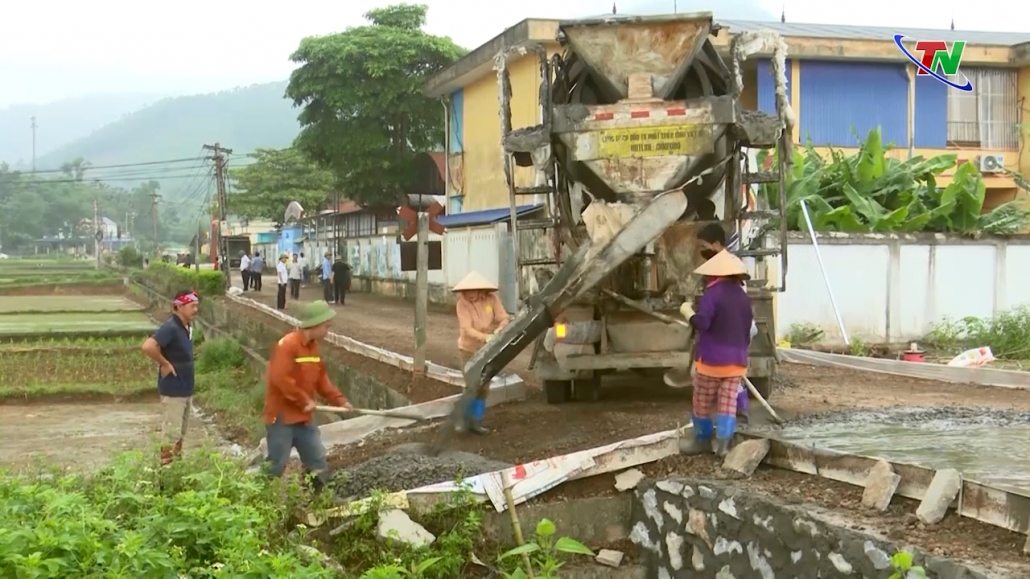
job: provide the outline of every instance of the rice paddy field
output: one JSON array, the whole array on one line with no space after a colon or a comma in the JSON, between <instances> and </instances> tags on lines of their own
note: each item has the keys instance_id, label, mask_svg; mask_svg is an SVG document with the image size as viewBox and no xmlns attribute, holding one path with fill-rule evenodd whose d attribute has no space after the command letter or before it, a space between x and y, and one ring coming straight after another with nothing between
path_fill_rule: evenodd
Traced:
<instances>
[{"instance_id":1,"label":"rice paddy field","mask_svg":"<svg viewBox=\"0 0 1030 579\"><path fill-rule=\"evenodd\" d=\"M0 260L0 468L26 464L41 456L51 462L86 465L102 462L118 450L146 445L158 426L161 409L155 391L155 366L141 354L140 345L156 327L141 306L128 297L120 273L94 269L93 262L17 260Z\"/></svg>"}]
</instances>

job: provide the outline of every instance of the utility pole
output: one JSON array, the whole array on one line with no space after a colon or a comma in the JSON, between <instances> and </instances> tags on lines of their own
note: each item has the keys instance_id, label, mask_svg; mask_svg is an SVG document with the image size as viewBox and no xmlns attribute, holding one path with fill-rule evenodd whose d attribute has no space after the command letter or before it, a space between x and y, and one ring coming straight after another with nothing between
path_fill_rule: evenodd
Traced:
<instances>
[{"instance_id":1,"label":"utility pole","mask_svg":"<svg viewBox=\"0 0 1030 579\"><path fill-rule=\"evenodd\" d=\"M95 258L95 269L100 270L101 254L100 242L102 233L101 232L99 221L99 212L98 201L95 197L93 205L94 246Z\"/></svg>"},{"instance_id":2,"label":"utility pole","mask_svg":"<svg viewBox=\"0 0 1030 579\"><path fill-rule=\"evenodd\" d=\"M32 172L35 173L36 171L36 132L37 126L36 121L36 117L32 115L31 119L32 139Z\"/></svg>"},{"instance_id":3,"label":"utility pole","mask_svg":"<svg viewBox=\"0 0 1030 579\"><path fill-rule=\"evenodd\" d=\"M425 372L426 366L428 291L428 253L429 213L419 210L417 224L416 297L414 330L415 336L414 373L421 374Z\"/></svg>"},{"instance_id":4,"label":"utility pole","mask_svg":"<svg viewBox=\"0 0 1030 579\"><path fill-rule=\"evenodd\" d=\"M159 244L158 239L159 231L158 210L157 210L159 199L162 197L156 193L152 193L151 196L152 201L151 208L151 212L153 231L153 236L155 248L154 249L154 257L159 258Z\"/></svg>"},{"instance_id":5,"label":"utility pole","mask_svg":"<svg viewBox=\"0 0 1030 579\"><path fill-rule=\"evenodd\" d=\"M201 239L203 234L203 230L202 223L198 223L198 227L195 242L195 257L194 259L195 271L200 272L201 245Z\"/></svg>"},{"instance_id":6,"label":"utility pole","mask_svg":"<svg viewBox=\"0 0 1030 579\"><path fill-rule=\"evenodd\" d=\"M203 149L209 150L213 153L211 157L215 164L215 170L218 216L218 226L217 230L220 259L226 263L223 270L227 289L231 285L229 274L229 258L227 243L222 234L222 230L227 217L226 180L226 163L225 154L232 154L232 149L222 148L218 142L213 145L203 145Z\"/></svg>"}]
</instances>

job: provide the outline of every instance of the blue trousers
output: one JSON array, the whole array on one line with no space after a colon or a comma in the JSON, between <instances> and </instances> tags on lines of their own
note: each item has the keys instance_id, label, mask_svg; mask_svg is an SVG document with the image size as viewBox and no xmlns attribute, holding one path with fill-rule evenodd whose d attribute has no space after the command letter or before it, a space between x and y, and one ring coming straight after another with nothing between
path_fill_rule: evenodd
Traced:
<instances>
[{"instance_id":1,"label":"blue trousers","mask_svg":"<svg viewBox=\"0 0 1030 579\"><path fill-rule=\"evenodd\" d=\"M306 472L313 472L324 482L328 482L330 477L325 448L321 441L319 429L313 422L292 424L283 424L280 416L275 423L266 425L266 439L267 445L266 468L268 475L277 478L282 476L289 460L292 448L296 448Z\"/></svg>"}]
</instances>

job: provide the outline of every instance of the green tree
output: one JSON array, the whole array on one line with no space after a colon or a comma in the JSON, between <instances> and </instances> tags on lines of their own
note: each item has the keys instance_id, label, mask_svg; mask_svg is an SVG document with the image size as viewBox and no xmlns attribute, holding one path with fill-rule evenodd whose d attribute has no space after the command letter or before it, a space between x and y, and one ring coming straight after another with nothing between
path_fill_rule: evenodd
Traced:
<instances>
[{"instance_id":1,"label":"green tree","mask_svg":"<svg viewBox=\"0 0 1030 579\"><path fill-rule=\"evenodd\" d=\"M228 206L233 214L252 219L269 219L281 225L286 207L292 201L298 201L307 211L316 208L324 202L333 190L334 177L332 172L319 166L295 148L281 149L258 149L254 154L255 161L247 166L229 170L234 182L228 201Z\"/></svg>"},{"instance_id":2,"label":"green tree","mask_svg":"<svg viewBox=\"0 0 1030 579\"><path fill-rule=\"evenodd\" d=\"M298 118L302 128L294 144L312 159L333 171L341 190L349 198L362 203L394 202L414 180L413 160L414 153L438 149L444 138L443 113L439 102L424 95L423 90L425 80L457 60L465 51L448 38L431 35L422 30L426 20L427 5L399 4L369 11L365 16L370 24L327 36L305 38L290 59L300 65L291 75L285 95L302 109Z\"/></svg>"}]
</instances>

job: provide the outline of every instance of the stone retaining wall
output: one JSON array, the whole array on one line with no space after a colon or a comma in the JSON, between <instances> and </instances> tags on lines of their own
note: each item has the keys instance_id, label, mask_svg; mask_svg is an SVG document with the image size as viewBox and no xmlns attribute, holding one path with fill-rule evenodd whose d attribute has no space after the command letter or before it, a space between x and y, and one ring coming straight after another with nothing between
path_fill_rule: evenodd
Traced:
<instances>
[{"instance_id":1,"label":"stone retaining wall","mask_svg":"<svg viewBox=\"0 0 1030 579\"><path fill-rule=\"evenodd\" d=\"M860 578L885 579L891 575L890 556L901 547L879 537L859 532L828 522L814 513L784 505L772 498L739 488L725 481L697 481L689 479L667 479L642 483L635 492L630 538L644 553L649 577L660 579L699 578L733 579ZM988 578L987 573L907 547L914 555L916 565L922 565L930 578L953 579Z\"/></svg>"}]
</instances>

